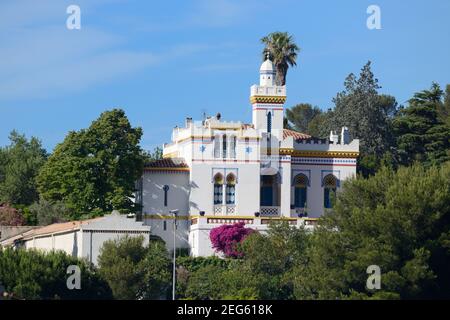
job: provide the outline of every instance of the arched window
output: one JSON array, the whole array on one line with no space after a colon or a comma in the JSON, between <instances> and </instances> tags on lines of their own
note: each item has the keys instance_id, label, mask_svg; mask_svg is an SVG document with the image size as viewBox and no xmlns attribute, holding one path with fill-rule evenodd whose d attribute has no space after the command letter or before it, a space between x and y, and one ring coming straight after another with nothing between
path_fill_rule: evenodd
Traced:
<instances>
[{"instance_id":1,"label":"arched window","mask_svg":"<svg viewBox=\"0 0 450 320\"><path fill-rule=\"evenodd\" d=\"M214 138L214 158L219 158L220 156L220 136L218 135L217 134Z\"/></svg>"},{"instance_id":2,"label":"arched window","mask_svg":"<svg viewBox=\"0 0 450 320\"><path fill-rule=\"evenodd\" d=\"M308 179L305 175L301 174L300 174L294 178L294 191L295 189L294 198L294 203L296 208L305 208L306 203L307 199L307 188L309 183Z\"/></svg>"},{"instance_id":3,"label":"arched window","mask_svg":"<svg viewBox=\"0 0 450 320\"><path fill-rule=\"evenodd\" d=\"M222 174L218 173L214 176L214 205L221 205L223 202L223 178Z\"/></svg>"},{"instance_id":4,"label":"arched window","mask_svg":"<svg viewBox=\"0 0 450 320\"><path fill-rule=\"evenodd\" d=\"M226 204L229 205L234 205L235 203L235 191L236 179L234 175L235 174L229 173L226 179Z\"/></svg>"},{"instance_id":5,"label":"arched window","mask_svg":"<svg viewBox=\"0 0 450 320\"><path fill-rule=\"evenodd\" d=\"M232 135L230 138L230 158L236 158L236 136Z\"/></svg>"},{"instance_id":6,"label":"arched window","mask_svg":"<svg viewBox=\"0 0 450 320\"><path fill-rule=\"evenodd\" d=\"M222 156L223 158L227 158L227 136L225 135L223 135L222 152Z\"/></svg>"},{"instance_id":7,"label":"arched window","mask_svg":"<svg viewBox=\"0 0 450 320\"><path fill-rule=\"evenodd\" d=\"M325 176L323 180L324 194L324 207L328 209L332 207L332 194L336 195L337 183L337 179L334 175L330 174L330 175Z\"/></svg>"}]
</instances>

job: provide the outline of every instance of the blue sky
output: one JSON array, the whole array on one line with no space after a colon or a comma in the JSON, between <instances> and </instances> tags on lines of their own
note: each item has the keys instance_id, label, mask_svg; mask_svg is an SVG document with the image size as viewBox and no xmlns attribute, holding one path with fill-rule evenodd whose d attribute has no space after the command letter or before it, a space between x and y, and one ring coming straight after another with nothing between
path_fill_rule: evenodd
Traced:
<instances>
[{"instance_id":1,"label":"blue sky","mask_svg":"<svg viewBox=\"0 0 450 320\"><path fill-rule=\"evenodd\" d=\"M343 87L343 81L350 72L357 73L368 60L373 61L373 70L382 87L381 92L392 94L402 104L415 92L429 87L433 80L443 85L450 82L450 1L446 0L350 0L336 1L238 0L154 1L132 0L0 0L0 145L8 144L8 134L12 129L40 138L49 152L64 138L68 131L87 127L103 111L116 107L124 108L133 125L144 128L141 146L147 150L169 141L172 127L182 124L187 115L199 120L204 111L211 115L221 112L225 120L251 121L251 108L248 101L249 87L258 81L258 69L261 62L261 37L273 31L287 31L293 35L301 50L297 67L289 70L287 81L288 98L286 106L308 102L326 109L332 106L332 99ZM66 25L66 9L71 3L81 7L81 30L67 30ZM370 30L366 27L367 7L376 3L381 9L382 30Z\"/></svg>"}]
</instances>

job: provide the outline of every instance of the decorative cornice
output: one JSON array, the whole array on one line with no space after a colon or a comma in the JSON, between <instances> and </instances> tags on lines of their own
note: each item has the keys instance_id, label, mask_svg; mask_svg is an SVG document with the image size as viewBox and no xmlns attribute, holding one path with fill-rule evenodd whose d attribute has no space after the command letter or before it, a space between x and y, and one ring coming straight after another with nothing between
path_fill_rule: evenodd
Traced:
<instances>
[{"instance_id":1,"label":"decorative cornice","mask_svg":"<svg viewBox=\"0 0 450 320\"><path fill-rule=\"evenodd\" d=\"M286 100L286 96L260 96L256 95L250 97L250 101L252 104L259 103L282 104L284 104Z\"/></svg>"},{"instance_id":2,"label":"decorative cornice","mask_svg":"<svg viewBox=\"0 0 450 320\"><path fill-rule=\"evenodd\" d=\"M328 158L356 158L359 156L359 152L337 151L308 151L289 149L283 148L279 150L279 154L282 155L289 155L293 157L307 157Z\"/></svg>"}]
</instances>

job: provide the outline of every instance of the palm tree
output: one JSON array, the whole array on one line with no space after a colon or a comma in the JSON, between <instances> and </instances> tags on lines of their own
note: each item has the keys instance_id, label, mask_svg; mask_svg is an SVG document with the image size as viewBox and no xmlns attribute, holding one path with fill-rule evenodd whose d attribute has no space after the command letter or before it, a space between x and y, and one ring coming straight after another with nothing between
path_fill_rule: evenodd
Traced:
<instances>
[{"instance_id":1,"label":"palm tree","mask_svg":"<svg viewBox=\"0 0 450 320\"><path fill-rule=\"evenodd\" d=\"M284 86L286 82L286 76L289 66L296 66L297 53L301 50L294 42L293 37L286 32L274 32L262 38L261 41L265 46L263 53L263 60L265 60L268 54L275 65L276 71L276 84L280 86Z\"/></svg>"}]
</instances>

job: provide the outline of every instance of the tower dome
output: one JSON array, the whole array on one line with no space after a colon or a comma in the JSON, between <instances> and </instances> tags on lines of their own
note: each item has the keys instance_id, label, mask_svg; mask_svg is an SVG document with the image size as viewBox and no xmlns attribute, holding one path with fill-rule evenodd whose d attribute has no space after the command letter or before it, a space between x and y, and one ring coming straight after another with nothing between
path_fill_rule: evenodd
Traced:
<instances>
[{"instance_id":1,"label":"tower dome","mask_svg":"<svg viewBox=\"0 0 450 320\"><path fill-rule=\"evenodd\" d=\"M261 64L260 71L260 85L263 86L273 86L274 84L275 73L274 66L268 55L267 55L265 61Z\"/></svg>"}]
</instances>

